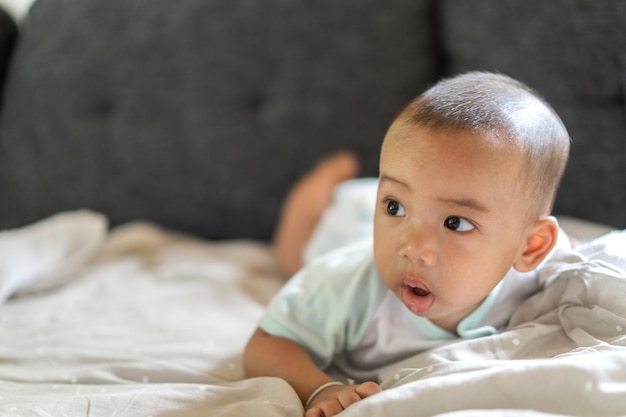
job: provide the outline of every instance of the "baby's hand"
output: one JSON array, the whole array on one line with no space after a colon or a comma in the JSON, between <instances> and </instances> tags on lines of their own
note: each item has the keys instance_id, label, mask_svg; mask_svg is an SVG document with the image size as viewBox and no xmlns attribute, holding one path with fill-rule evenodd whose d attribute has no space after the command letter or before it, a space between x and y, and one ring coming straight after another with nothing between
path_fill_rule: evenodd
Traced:
<instances>
[{"instance_id":1,"label":"baby's hand","mask_svg":"<svg viewBox=\"0 0 626 417\"><path fill-rule=\"evenodd\" d=\"M344 386L336 385L330 386L322 391L313 398L305 413L305 417L330 417L339 413L349 406L365 398L382 391L380 386L374 382L366 382L358 385L352 385Z\"/></svg>"}]
</instances>

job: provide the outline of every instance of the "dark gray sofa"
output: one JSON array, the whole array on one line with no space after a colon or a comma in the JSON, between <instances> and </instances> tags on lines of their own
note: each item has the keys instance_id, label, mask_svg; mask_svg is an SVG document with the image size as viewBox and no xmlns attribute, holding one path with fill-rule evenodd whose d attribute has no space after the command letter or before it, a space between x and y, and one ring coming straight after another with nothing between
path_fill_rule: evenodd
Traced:
<instances>
[{"instance_id":1,"label":"dark gray sofa","mask_svg":"<svg viewBox=\"0 0 626 417\"><path fill-rule=\"evenodd\" d=\"M291 184L320 157L338 149L354 149L362 159L363 175L376 175L378 148L388 124L401 105L441 77L468 70L502 71L541 91L560 113L573 138L571 159L554 212L626 228L626 2L615 0L354 0L309 2L302 0L37 0L12 47L13 26L0 22L2 56L7 72L0 111L0 229L17 227L54 213L84 207L106 213L114 224L136 219L151 220L174 229L214 239L241 238L270 239L280 204Z\"/></svg>"}]
</instances>

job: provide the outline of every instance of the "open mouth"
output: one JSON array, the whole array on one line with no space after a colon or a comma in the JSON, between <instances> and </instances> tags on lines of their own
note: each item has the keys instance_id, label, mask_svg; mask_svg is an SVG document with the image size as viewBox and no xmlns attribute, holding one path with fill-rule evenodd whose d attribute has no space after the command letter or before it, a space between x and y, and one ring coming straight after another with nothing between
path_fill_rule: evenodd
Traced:
<instances>
[{"instance_id":1,"label":"open mouth","mask_svg":"<svg viewBox=\"0 0 626 417\"><path fill-rule=\"evenodd\" d=\"M431 292L427 290L419 287L410 287L413 293L418 296L428 296L430 293Z\"/></svg>"},{"instance_id":2,"label":"open mouth","mask_svg":"<svg viewBox=\"0 0 626 417\"><path fill-rule=\"evenodd\" d=\"M434 303L435 297L433 293L421 283L405 281L402 287L401 295L401 299L404 305L415 314L423 313L430 309Z\"/></svg>"}]
</instances>

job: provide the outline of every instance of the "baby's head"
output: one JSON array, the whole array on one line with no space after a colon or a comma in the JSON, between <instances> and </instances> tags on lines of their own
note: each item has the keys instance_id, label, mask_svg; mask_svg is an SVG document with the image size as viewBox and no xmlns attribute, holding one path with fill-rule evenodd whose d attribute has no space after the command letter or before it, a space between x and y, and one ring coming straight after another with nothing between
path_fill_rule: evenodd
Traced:
<instances>
[{"instance_id":1,"label":"baby's head","mask_svg":"<svg viewBox=\"0 0 626 417\"><path fill-rule=\"evenodd\" d=\"M374 231L374 247L377 266L384 282L414 314L427 317L440 326L453 331L460 320L474 310L503 278L512 266L521 272L535 269L555 245L558 227L556 220L549 215L568 156L570 139L560 119L548 104L524 85L505 76L487 73L468 73L438 83L403 108L388 130L381 150L379 186Z\"/></svg>"},{"instance_id":2,"label":"baby's head","mask_svg":"<svg viewBox=\"0 0 626 417\"><path fill-rule=\"evenodd\" d=\"M520 82L505 75L481 72L471 72L440 82L412 101L401 111L396 120L441 132L467 131L481 136L490 135L502 145L520 153L525 163L525 168L520 179L527 190L529 197L524 203L529 205L529 214L530 218L550 214L569 155L570 138L564 124L549 104L534 91Z\"/></svg>"}]
</instances>

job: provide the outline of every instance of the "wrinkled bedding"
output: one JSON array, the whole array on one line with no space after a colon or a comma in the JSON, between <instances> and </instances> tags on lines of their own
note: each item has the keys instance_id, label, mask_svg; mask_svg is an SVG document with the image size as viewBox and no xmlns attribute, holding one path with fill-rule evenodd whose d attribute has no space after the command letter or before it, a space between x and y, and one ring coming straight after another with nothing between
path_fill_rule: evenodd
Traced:
<instances>
[{"instance_id":1,"label":"wrinkled bedding","mask_svg":"<svg viewBox=\"0 0 626 417\"><path fill-rule=\"evenodd\" d=\"M145 223L131 223L108 231L104 217L90 212L64 213L25 228L0 233L0 360L0 416L122 416L126 417L231 416L301 416L303 409L292 388L278 378L244 379L240 353L270 298L282 285L267 245L252 241L208 242ZM546 287L519 307L507 329L498 335L451 344L414 356L389 368L380 377L384 391L345 410L344 416L549 416L615 416L626 414L626 232L614 232L582 246L579 252L561 253L540 272Z\"/></svg>"}]
</instances>

